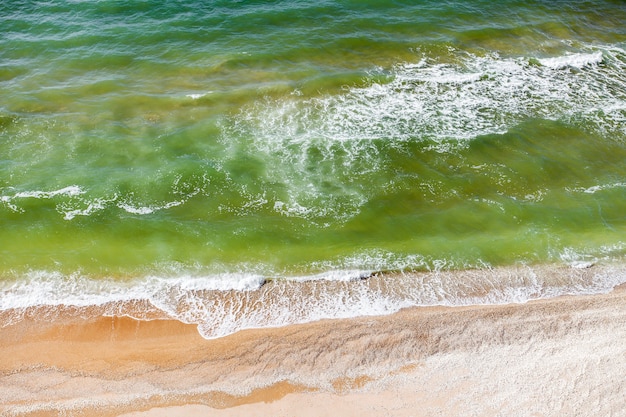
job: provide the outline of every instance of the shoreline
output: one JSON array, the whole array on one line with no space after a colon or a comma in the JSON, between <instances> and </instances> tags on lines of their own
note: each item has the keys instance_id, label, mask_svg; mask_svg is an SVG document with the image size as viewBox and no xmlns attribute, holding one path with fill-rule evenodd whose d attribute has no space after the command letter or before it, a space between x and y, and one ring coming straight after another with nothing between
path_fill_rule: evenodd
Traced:
<instances>
[{"instance_id":1,"label":"shoreline","mask_svg":"<svg viewBox=\"0 0 626 417\"><path fill-rule=\"evenodd\" d=\"M445 306L500 305L561 296L603 293L626 281L626 262L605 262L597 264L581 263L576 266L557 264L523 264L490 268L404 272L396 271L363 272L351 270L330 271L311 280L288 277L270 279L256 275L180 277L162 278L140 277L119 281L104 277L44 275L6 283L0 292L0 329L23 319L54 322L117 316L134 318L138 320L171 320L196 324L198 332L205 339L221 338L244 330L280 327L329 319L388 315L408 307Z\"/></svg>"},{"instance_id":2,"label":"shoreline","mask_svg":"<svg viewBox=\"0 0 626 417\"><path fill-rule=\"evenodd\" d=\"M169 320L139 321L125 317L75 318L45 322L27 319L1 329L0 350L0 414L28 416L59 415L66 411L76 416L110 416L141 417L210 415L329 415L333 413L365 416L462 414L465 409L469 415L611 415L611 410L626 410L626 345L626 285L620 285L608 294L565 296L519 304L455 307L412 307L390 315L327 320L275 328L245 330L219 339L206 340L200 337L195 326Z\"/></svg>"}]
</instances>

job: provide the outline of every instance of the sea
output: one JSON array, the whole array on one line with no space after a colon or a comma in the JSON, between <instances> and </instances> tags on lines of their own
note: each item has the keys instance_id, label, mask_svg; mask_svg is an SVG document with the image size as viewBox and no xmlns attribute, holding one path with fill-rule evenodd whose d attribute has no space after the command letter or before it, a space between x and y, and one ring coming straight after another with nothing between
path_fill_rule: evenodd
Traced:
<instances>
[{"instance_id":1,"label":"sea","mask_svg":"<svg viewBox=\"0 0 626 417\"><path fill-rule=\"evenodd\" d=\"M605 292L626 281L626 2L622 0L439 1L305 0L8 0L0 3L0 328L32 316L46 321L60 314L130 316L141 320L172 319L197 325L202 337L215 338L248 328L273 327L316 320L387 314L412 306L512 303L553 296Z\"/></svg>"}]
</instances>

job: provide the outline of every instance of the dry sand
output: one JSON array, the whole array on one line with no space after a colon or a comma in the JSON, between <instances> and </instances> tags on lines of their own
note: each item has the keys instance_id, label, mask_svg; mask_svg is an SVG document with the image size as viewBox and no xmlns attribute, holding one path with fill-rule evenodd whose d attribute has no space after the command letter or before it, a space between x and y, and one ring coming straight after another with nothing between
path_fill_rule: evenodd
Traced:
<instances>
[{"instance_id":1,"label":"dry sand","mask_svg":"<svg viewBox=\"0 0 626 417\"><path fill-rule=\"evenodd\" d=\"M54 320L41 321L46 312L34 310L24 320L0 330L0 416L36 416L53 415L146 417L169 416L604 416L626 416L626 290L620 287L609 294L558 298L517 305L444 308L411 308L389 316L325 321L273 329L249 330L215 340L203 340L193 326L171 321L138 321L127 318L78 319L57 315Z\"/></svg>"}]
</instances>

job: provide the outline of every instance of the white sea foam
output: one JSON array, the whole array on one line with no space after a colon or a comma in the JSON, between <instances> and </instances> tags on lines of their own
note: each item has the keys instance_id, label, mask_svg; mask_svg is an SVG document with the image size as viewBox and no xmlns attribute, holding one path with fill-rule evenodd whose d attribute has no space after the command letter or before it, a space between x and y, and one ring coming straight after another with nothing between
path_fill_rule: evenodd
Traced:
<instances>
[{"instance_id":1,"label":"white sea foam","mask_svg":"<svg viewBox=\"0 0 626 417\"><path fill-rule=\"evenodd\" d=\"M102 210L107 207L108 204L116 200L118 196L114 196L114 197L110 199L102 198L97 198L90 200L82 200L83 208L69 208L75 206L75 204L70 205L68 204L63 204L59 205L58 210L62 213L65 220L71 220L78 216L88 216L94 213Z\"/></svg>"},{"instance_id":2,"label":"white sea foam","mask_svg":"<svg viewBox=\"0 0 626 417\"><path fill-rule=\"evenodd\" d=\"M102 279L92 279L79 273L67 275L52 271L32 271L15 280L0 282L0 310L16 309L42 305L57 306L63 305L80 307L135 300L148 300L173 290L185 292L192 291L225 291L229 290L248 291L259 289L265 281L265 277L255 274L243 274L228 273L206 276L180 275L170 278L150 276L130 282Z\"/></svg>"},{"instance_id":3,"label":"white sea foam","mask_svg":"<svg viewBox=\"0 0 626 417\"><path fill-rule=\"evenodd\" d=\"M28 191L23 191L15 193L12 195L6 195L0 196L0 203L2 203L12 211L20 213L24 211L20 204L20 200L27 199L52 199L59 196L74 199L85 193L85 192L81 187L74 185L66 187L57 190L49 191L36 190Z\"/></svg>"},{"instance_id":4,"label":"white sea foam","mask_svg":"<svg viewBox=\"0 0 626 417\"><path fill-rule=\"evenodd\" d=\"M160 208L156 207L135 207L125 203L121 203L117 206L129 213L133 214L137 214L141 215L150 214L158 210Z\"/></svg>"},{"instance_id":5,"label":"white sea foam","mask_svg":"<svg viewBox=\"0 0 626 417\"><path fill-rule=\"evenodd\" d=\"M165 210L185 204L188 200L205 191L209 180L205 174L201 179L201 185L191 186L183 181L181 175L175 178L171 187L171 193L179 198L172 201L163 202L156 204L142 204L132 193L122 196L117 193L99 196L94 196L80 186L74 185L51 191L42 191L38 190L17 192L0 196L0 202L7 206L11 210L17 212L24 212L19 200L32 198L37 199L57 199L56 210L63 215L64 219L70 221L79 216L89 216L112 206L132 214L143 215L151 214L158 211Z\"/></svg>"},{"instance_id":6,"label":"white sea foam","mask_svg":"<svg viewBox=\"0 0 626 417\"><path fill-rule=\"evenodd\" d=\"M17 212L22 212L22 209L18 206L12 203L12 197L10 196L0 196L0 202L2 203L12 211Z\"/></svg>"},{"instance_id":7,"label":"white sea foam","mask_svg":"<svg viewBox=\"0 0 626 417\"><path fill-rule=\"evenodd\" d=\"M299 282L314 281L333 281L346 282L355 281L370 277L374 271L370 270L363 270L356 269L352 270L332 270L316 274L304 276L295 276L287 278L291 281Z\"/></svg>"},{"instance_id":8,"label":"white sea foam","mask_svg":"<svg viewBox=\"0 0 626 417\"><path fill-rule=\"evenodd\" d=\"M15 280L0 282L0 311L14 310L19 320L19 312L28 307L39 306L89 307L100 306L104 315L127 315L140 319L155 317L170 318L198 325L199 332L206 338L220 337L247 328L273 327L324 319L389 314L405 307L435 305L457 306L483 304L521 303L534 299L570 294L587 294L605 292L626 281L626 264L603 264L600 255L592 258L573 250L565 250L561 258L573 268L550 266L467 269L454 271L434 268L431 272L370 275L370 271L341 269L290 278L273 279L269 276L251 273L226 273L210 275L179 274L171 276L149 276L131 281L92 279L77 273L69 276L55 272L35 271ZM621 249L612 247L605 250L615 252ZM144 306L145 311L137 311L137 305ZM352 264L357 258L343 262ZM442 260L441 265L451 264Z\"/></svg>"},{"instance_id":9,"label":"white sea foam","mask_svg":"<svg viewBox=\"0 0 626 417\"><path fill-rule=\"evenodd\" d=\"M503 58L495 54L483 56L466 55L459 64L411 64L398 65L393 71L391 82L372 84L366 87L348 88L344 94L311 99L293 98L261 103L241 113L238 127L252 126L251 132L255 134L257 147L274 150L276 144L297 143L303 144L322 139L335 142L374 139L401 140L418 138L439 140L448 139L464 140L491 133L503 133L527 117L566 118L576 114L585 114L599 108L610 114L614 102L624 104L623 87L626 80L624 62L619 59L612 59L612 66L596 72L595 67L605 59L602 51L540 59L541 66L530 65L527 58ZM583 70L576 74L560 70L564 67L575 67ZM623 57L626 52L618 48L611 48L611 53Z\"/></svg>"},{"instance_id":10,"label":"white sea foam","mask_svg":"<svg viewBox=\"0 0 626 417\"><path fill-rule=\"evenodd\" d=\"M364 87L346 87L342 93L311 98L294 95L261 101L246 107L224 127L224 144L240 152L244 150L272 162L273 170L267 173L267 182L285 184L289 196L274 204L274 209L283 215L301 217L313 220L331 216L341 222L352 218L369 199L368 189L360 186L359 177L379 170L385 159L379 156L381 141L392 147L407 141L428 142L428 148L447 153L482 135L502 134L529 119L538 118L563 121L619 141L626 141L626 51L617 47L588 46L584 52L546 58L503 57L493 53L481 56L452 51L452 63L440 63L427 56L416 63L400 64L390 70L384 82L374 82ZM337 178L352 178L358 181L343 181L331 198L323 191L327 183L337 184Z\"/></svg>"},{"instance_id":11,"label":"white sea foam","mask_svg":"<svg viewBox=\"0 0 626 417\"><path fill-rule=\"evenodd\" d=\"M0 310L17 309L43 305L55 306L66 305L79 307L97 305L118 301L127 301L138 295L137 291L141 288L131 285L126 285L109 281L103 281L88 279L77 273L68 276L52 271L32 271L13 281L3 281L0 285Z\"/></svg>"},{"instance_id":12,"label":"white sea foam","mask_svg":"<svg viewBox=\"0 0 626 417\"><path fill-rule=\"evenodd\" d=\"M158 211L164 210L184 204L188 200L181 200L179 201L174 201L166 203L161 205L143 206L134 206L130 204L126 203L118 203L117 206L122 209L129 213L134 214L142 215L151 214Z\"/></svg>"},{"instance_id":13,"label":"white sea foam","mask_svg":"<svg viewBox=\"0 0 626 417\"><path fill-rule=\"evenodd\" d=\"M592 250L584 248L578 248L568 247L561 250L557 257L563 262L575 268L586 268L594 265L599 262L608 261L617 257L625 251L626 247L626 243L620 242L611 245L606 245Z\"/></svg>"},{"instance_id":14,"label":"white sea foam","mask_svg":"<svg viewBox=\"0 0 626 417\"><path fill-rule=\"evenodd\" d=\"M177 288L182 291L227 291L231 290L240 291L249 291L258 290L265 283L266 279L263 275L244 273L223 273L219 274L206 276L184 275L177 275L176 277L168 278L153 276L148 277L146 280L148 287L154 288L157 293L165 289Z\"/></svg>"},{"instance_id":15,"label":"white sea foam","mask_svg":"<svg viewBox=\"0 0 626 417\"><path fill-rule=\"evenodd\" d=\"M108 203L117 199L117 195L110 199L102 198L88 199L84 197L87 193L81 186L73 185L56 190L50 191L35 190L18 192L12 195L5 195L0 197L0 201L6 204L11 210L19 212L23 211L19 203L21 199L54 199L58 197L62 197L60 201L56 204L57 211L62 214L65 220L71 220L77 216L87 216L95 212L102 210Z\"/></svg>"},{"instance_id":16,"label":"white sea foam","mask_svg":"<svg viewBox=\"0 0 626 417\"><path fill-rule=\"evenodd\" d=\"M626 188L626 183L621 182L617 183L613 183L600 185L596 185L591 187L585 188L580 187L572 189L568 189L568 191L581 192L589 194L594 194L601 191L614 189L617 188Z\"/></svg>"},{"instance_id":17,"label":"white sea foam","mask_svg":"<svg viewBox=\"0 0 626 417\"><path fill-rule=\"evenodd\" d=\"M284 202L280 201L276 201L274 205L274 210L286 216L296 216L303 217L310 213L311 209L302 206L296 202L289 205Z\"/></svg>"},{"instance_id":18,"label":"white sea foam","mask_svg":"<svg viewBox=\"0 0 626 417\"><path fill-rule=\"evenodd\" d=\"M69 198L80 196L86 192L81 187L73 185L56 190L48 191L37 190L27 191L23 191L12 194L4 195L0 196L0 202L4 203L9 208L14 211L21 212L22 210L18 204L20 199L51 199L58 196L71 197Z\"/></svg>"},{"instance_id":19,"label":"white sea foam","mask_svg":"<svg viewBox=\"0 0 626 417\"><path fill-rule=\"evenodd\" d=\"M201 93L197 93L187 94L186 97L196 100L206 96L212 93L212 91L207 91L209 92Z\"/></svg>"},{"instance_id":20,"label":"white sea foam","mask_svg":"<svg viewBox=\"0 0 626 417\"><path fill-rule=\"evenodd\" d=\"M158 204L142 205L137 203L135 197L132 193L125 196L122 200L117 203L117 207L131 214L146 215L176 207L183 205L189 200L199 194L204 192L209 182L209 181L205 173L202 178L202 186L188 186L183 180L181 176L177 176L173 182L172 187L172 193L179 197L179 199Z\"/></svg>"},{"instance_id":21,"label":"white sea foam","mask_svg":"<svg viewBox=\"0 0 626 417\"><path fill-rule=\"evenodd\" d=\"M603 54L599 50L598 52L588 53L580 53L548 58L544 58L537 60L544 66L557 69L562 68L576 68L580 69L586 66L600 64L603 60Z\"/></svg>"},{"instance_id":22,"label":"white sea foam","mask_svg":"<svg viewBox=\"0 0 626 417\"><path fill-rule=\"evenodd\" d=\"M48 199L60 195L69 196L71 197L80 195L85 193L84 192L81 187L75 185L52 191L28 191L16 193L12 198L43 198Z\"/></svg>"}]
</instances>

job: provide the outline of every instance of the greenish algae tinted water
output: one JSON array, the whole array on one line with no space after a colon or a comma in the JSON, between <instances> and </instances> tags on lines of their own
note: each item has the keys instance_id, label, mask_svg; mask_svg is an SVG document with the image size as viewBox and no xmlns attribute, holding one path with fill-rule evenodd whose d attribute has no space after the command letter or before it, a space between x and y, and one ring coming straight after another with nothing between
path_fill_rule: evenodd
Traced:
<instances>
[{"instance_id":1,"label":"greenish algae tinted water","mask_svg":"<svg viewBox=\"0 0 626 417\"><path fill-rule=\"evenodd\" d=\"M42 303L37 288L56 303L90 302L83 289L110 280L132 287L146 285L146 276L180 283L192 278L198 288L212 288L217 275L222 288L247 288L247 280L258 283L267 278L350 279L371 271L463 269L560 262L573 264L623 260L626 250L626 4L622 1L502 1L423 1L401 2L357 1L260 1L162 2L96 1L13 1L0 4L0 272L4 283L4 309ZM106 300L114 291L103 287L96 292Z\"/></svg>"}]
</instances>

